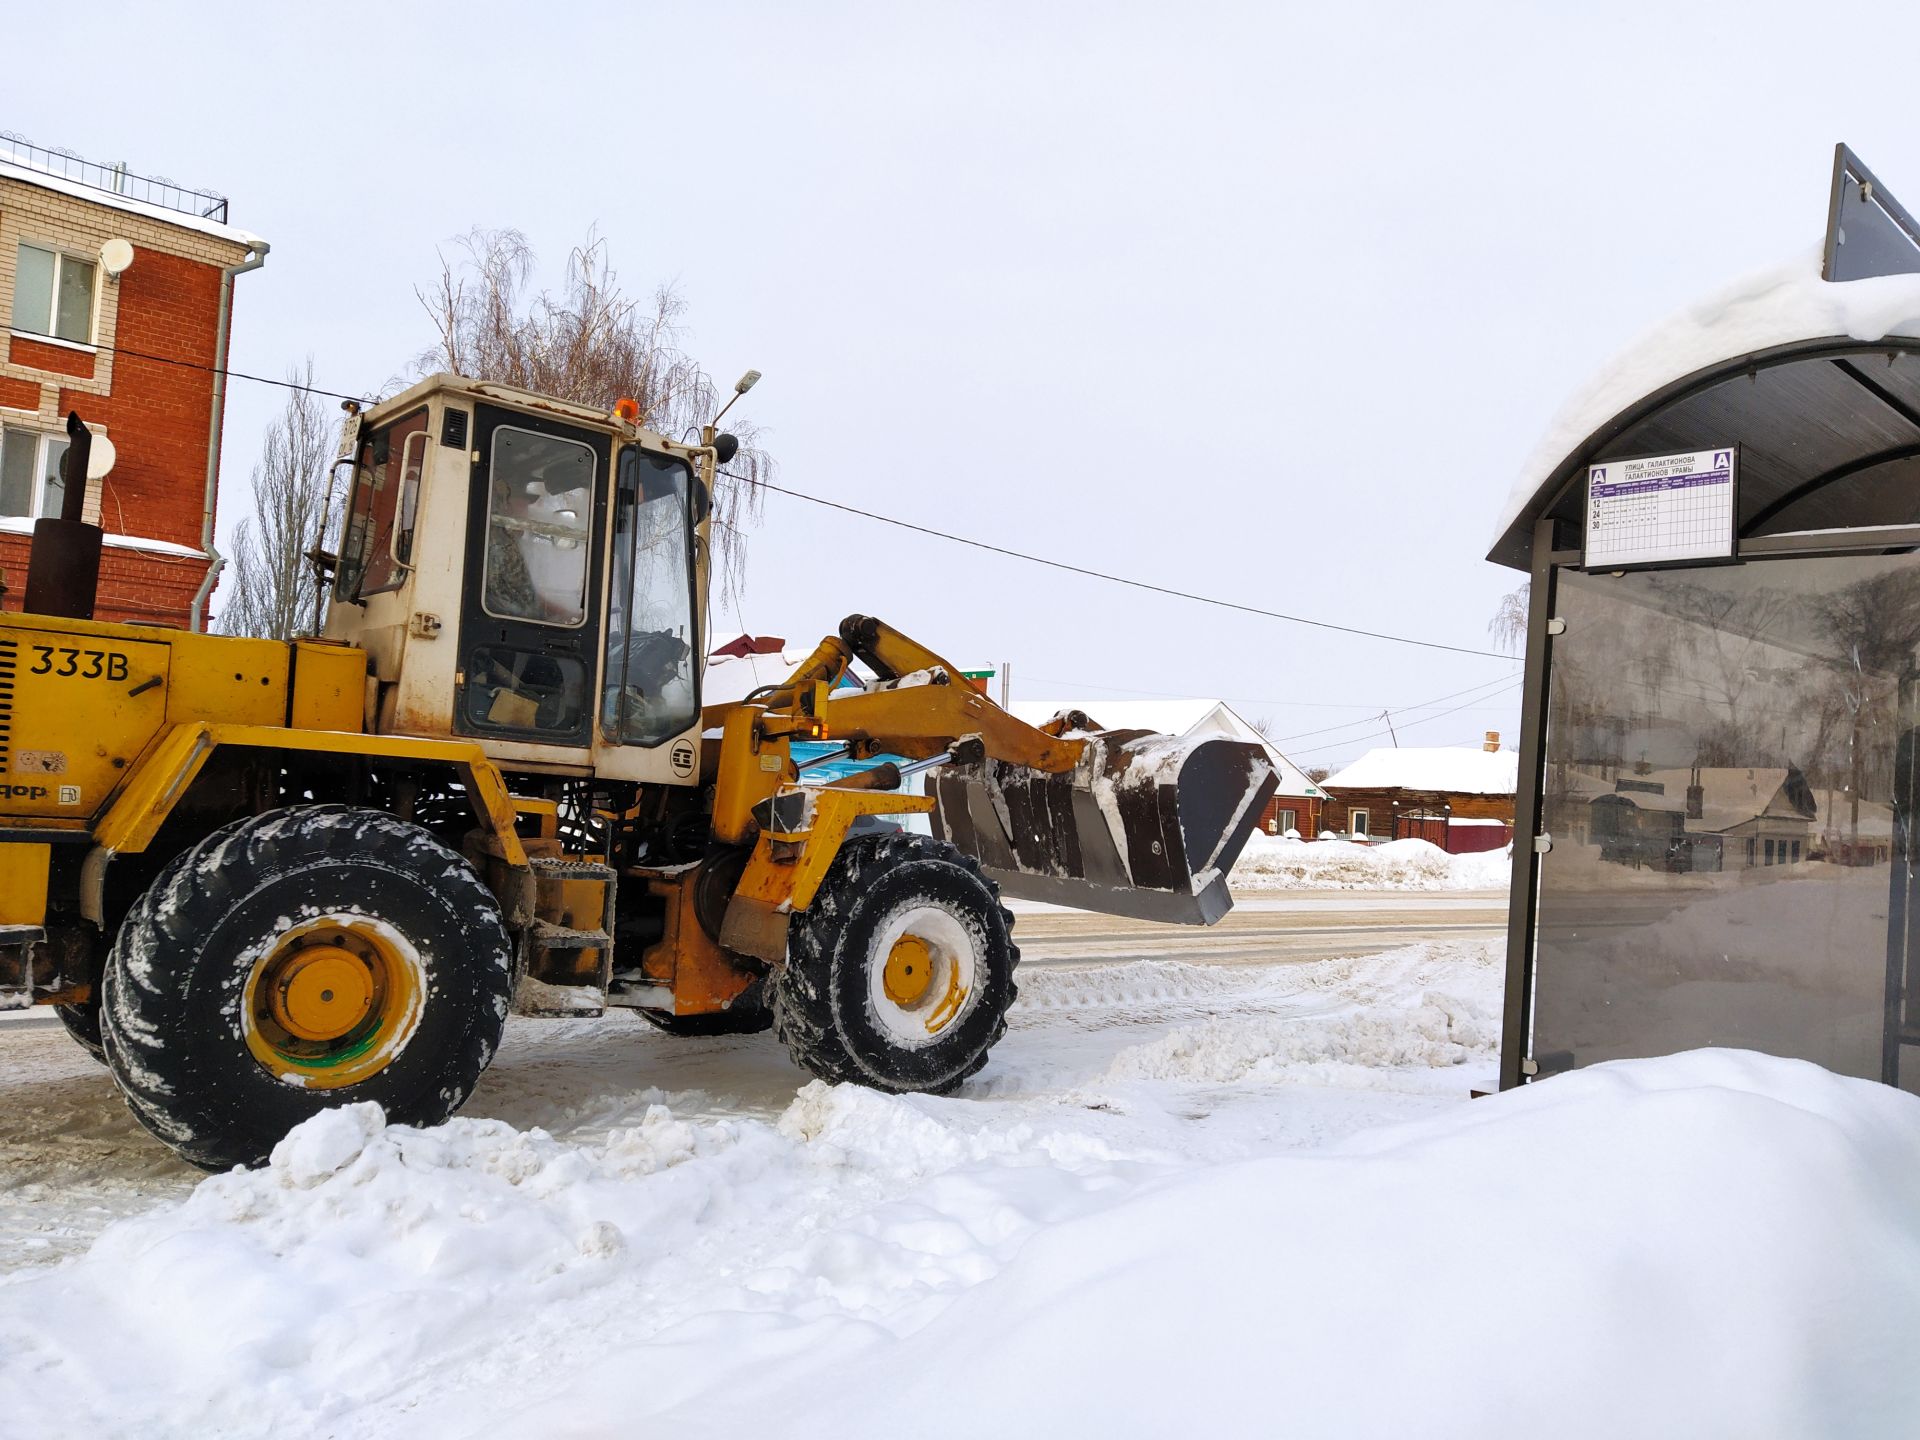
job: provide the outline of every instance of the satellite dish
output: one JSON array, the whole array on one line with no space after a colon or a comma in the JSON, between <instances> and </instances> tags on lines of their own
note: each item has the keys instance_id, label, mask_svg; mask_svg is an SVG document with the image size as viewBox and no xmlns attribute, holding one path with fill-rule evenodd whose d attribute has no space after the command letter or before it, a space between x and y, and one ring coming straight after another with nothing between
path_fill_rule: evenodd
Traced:
<instances>
[{"instance_id":1,"label":"satellite dish","mask_svg":"<svg viewBox=\"0 0 1920 1440\"><path fill-rule=\"evenodd\" d=\"M110 472L117 458L114 445L106 436L95 433L92 438L87 469L87 479L92 480L102 479Z\"/></svg>"},{"instance_id":2,"label":"satellite dish","mask_svg":"<svg viewBox=\"0 0 1920 1440\"><path fill-rule=\"evenodd\" d=\"M114 237L104 242L100 251L100 263L107 274L117 277L130 266L134 258L134 251L131 243L122 238Z\"/></svg>"}]
</instances>

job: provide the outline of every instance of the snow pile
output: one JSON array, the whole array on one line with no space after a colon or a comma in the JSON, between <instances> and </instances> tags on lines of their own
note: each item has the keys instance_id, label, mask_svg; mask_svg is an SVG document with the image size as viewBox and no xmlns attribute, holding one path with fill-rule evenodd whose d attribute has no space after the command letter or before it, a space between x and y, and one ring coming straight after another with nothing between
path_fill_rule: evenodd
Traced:
<instances>
[{"instance_id":1,"label":"snow pile","mask_svg":"<svg viewBox=\"0 0 1920 1440\"><path fill-rule=\"evenodd\" d=\"M1461 942L1287 967L1101 965L1034 969L996 1062L958 1098L899 1097L808 1082L755 1113L693 1089L604 1111L610 1124L566 1138L477 1117L424 1131L386 1125L371 1105L332 1111L290 1133L264 1170L208 1178L182 1203L116 1223L78 1259L0 1279L0 1413L6 1435L543 1437L734 1436L777 1427L790 1437L1223 1434L1483 1436L1549 1417L1562 1435L1906 1436L1920 1396L1908 1338L1920 1331L1920 1099L1797 1063L1726 1051L1599 1067L1471 1103L1497 1042L1498 947ZM596 1071L578 1083L602 1097L623 1077L753 1076L752 1048L565 1022L554 1032Z\"/></svg>"},{"instance_id":2,"label":"snow pile","mask_svg":"<svg viewBox=\"0 0 1920 1440\"><path fill-rule=\"evenodd\" d=\"M1425 840L1407 839L1372 845L1336 840L1308 842L1256 834L1250 840L1230 875L1230 886L1240 891L1300 889L1468 890L1507 888L1511 874L1510 847L1472 854L1451 855Z\"/></svg>"},{"instance_id":3,"label":"snow pile","mask_svg":"<svg viewBox=\"0 0 1920 1440\"><path fill-rule=\"evenodd\" d=\"M1169 1434L1490 1436L1550 1418L1556 1435L1911 1436L1920 1378L1905 1348L1920 1328L1920 1099L1806 1066L1738 1052L1701 1053L1594 1069L1315 1153L1260 1158L1191 1172L1040 1230L1006 1267L906 1336L817 1325L782 1339L790 1355L671 1414L676 1434L743 1434L751 1416L780 1412L786 1436L1164 1435ZM608 1426L621 1414L611 1382L581 1400Z\"/></svg>"},{"instance_id":4,"label":"snow pile","mask_svg":"<svg viewBox=\"0 0 1920 1440\"><path fill-rule=\"evenodd\" d=\"M1555 470L1578 445L1627 408L1666 385L1724 360L1798 341L1842 337L1871 342L1891 335L1920 336L1920 275L1898 275L1830 284L1820 278L1821 254L1817 246L1785 264L1751 274L1655 328L1633 344L1570 399L1551 424L1522 469L1502 510L1492 541L1496 546Z\"/></svg>"}]
</instances>

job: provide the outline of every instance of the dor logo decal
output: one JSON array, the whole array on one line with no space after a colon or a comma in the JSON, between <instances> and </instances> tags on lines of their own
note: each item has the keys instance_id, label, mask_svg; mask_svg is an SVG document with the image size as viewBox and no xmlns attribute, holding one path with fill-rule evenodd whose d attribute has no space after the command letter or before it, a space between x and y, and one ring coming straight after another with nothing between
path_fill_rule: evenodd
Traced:
<instances>
[{"instance_id":1,"label":"dor logo decal","mask_svg":"<svg viewBox=\"0 0 1920 1440\"><path fill-rule=\"evenodd\" d=\"M669 758L671 766L677 774L684 775L692 774L694 767L694 749L690 742L682 740L675 743L670 751Z\"/></svg>"}]
</instances>

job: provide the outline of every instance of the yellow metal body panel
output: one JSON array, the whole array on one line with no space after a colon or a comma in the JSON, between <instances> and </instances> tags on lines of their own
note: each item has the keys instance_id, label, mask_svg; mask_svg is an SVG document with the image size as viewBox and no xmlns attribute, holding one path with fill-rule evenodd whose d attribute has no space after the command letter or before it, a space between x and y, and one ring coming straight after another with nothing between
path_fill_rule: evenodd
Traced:
<instances>
[{"instance_id":1,"label":"yellow metal body panel","mask_svg":"<svg viewBox=\"0 0 1920 1440\"><path fill-rule=\"evenodd\" d=\"M763 833L758 839L734 896L771 907L803 910L810 906L854 822L860 815L929 813L936 803L929 797L885 792L840 790L830 786L815 790L812 823L807 830L791 834Z\"/></svg>"},{"instance_id":2,"label":"yellow metal body panel","mask_svg":"<svg viewBox=\"0 0 1920 1440\"><path fill-rule=\"evenodd\" d=\"M755 828L751 809L796 777L785 737L768 737L763 731L764 709L757 705L742 705L726 711L715 785L712 825L713 836L724 843L737 844L749 839Z\"/></svg>"},{"instance_id":3,"label":"yellow metal body panel","mask_svg":"<svg viewBox=\"0 0 1920 1440\"><path fill-rule=\"evenodd\" d=\"M44 923L51 849L49 845L10 843L0 843L0 925L40 925Z\"/></svg>"},{"instance_id":4,"label":"yellow metal body panel","mask_svg":"<svg viewBox=\"0 0 1920 1440\"><path fill-rule=\"evenodd\" d=\"M14 704L0 746L0 817L79 831L106 808L168 726L197 721L282 726L287 716L290 646L276 642L22 614L0 619L0 671L11 661Z\"/></svg>"},{"instance_id":5,"label":"yellow metal body panel","mask_svg":"<svg viewBox=\"0 0 1920 1440\"><path fill-rule=\"evenodd\" d=\"M292 691L288 711L288 724L297 729L359 732L364 729L365 693L368 659L366 652L352 646L299 641L294 646Z\"/></svg>"},{"instance_id":6,"label":"yellow metal body panel","mask_svg":"<svg viewBox=\"0 0 1920 1440\"><path fill-rule=\"evenodd\" d=\"M811 905L854 820L861 815L930 813L936 803L931 797L868 791L842 791L828 787L821 790L815 799L813 825L803 838L802 851L793 866L791 908L803 911Z\"/></svg>"},{"instance_id":7,"label":"yellow metal body panel","mask_svg":"<svg viewBox=\"0 0 1920 1440\"><path fill-rule=\"evenodd\" d=\"M143 851L213 751L221 745L254 747L271 750L390 758L449 764L461 775L481 826L493 834L508 865L524 869L527 855L514 828L517 808L500 775L478 744L260 726L199 723L174 727L147 758L95 830L97 847L115 853Z\"/></svg>"},{"instance_id":8,"label":"yellow metal body panel","mask_svg":"<svg viewBox=\"0 0 1920 1440\"><path fill-rule=\"evenodd\" d=\"M281 642L166 631L166 642L173 655L167 692L167 720L175 724L206 721L230 724L283 726L287 712L291 647Z\"/></svg>"},{"instance_id":9,"label":"yellow metal body panel","mask_svg":"<svg viewBox=\"0 0 1920 1440\"><path fill-rule=\"evenodd\" d=\"M644 951L640 969L648 981L672 989L675 1015L709 1014L724 1010L758 978L756 972L738 962L708 936L697 920L694 873L681 876L648 879L648 892L665 902L664 928L660 939Z\"/></svg>"},{"instance_id":10,"label":"yellow metal body panel","mask_svg":"<svg viewBox=\"0 0 1920 1440\"><path fill-rule=\"evenodd\" d=\"M89 632L107 627L83 627L60 631L15 626L11 621L0 628L0 652L13 652L13 704L0 791L0 814L11 820L51 823L53 828L81 829L125 781L135 761L164 727L172 652L168 644Z\"/></svg>"}]
</instances>

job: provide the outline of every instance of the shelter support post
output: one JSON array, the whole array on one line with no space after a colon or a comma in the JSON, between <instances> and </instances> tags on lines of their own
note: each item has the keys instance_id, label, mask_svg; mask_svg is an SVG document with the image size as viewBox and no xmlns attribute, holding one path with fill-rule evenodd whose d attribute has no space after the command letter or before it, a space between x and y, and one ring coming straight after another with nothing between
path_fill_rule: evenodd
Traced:
<instances>
[{"instance_id":1,"label":"shelter support post","mask_svg":"<svg viewBox=\"0 0 1920 1440\"><path fill-rule=\"evenodd\" d=\"M1534 958L1538 900L1538 855L1535 841L1541 830L1550 637L1547 629L1554 605L1553 518L1543 515L1534 524L1515 806L1514 835L1499 1081L1501 1091L1518 1086L1524 1079L1534 979Z\"/></svg>"}]
</instances>

